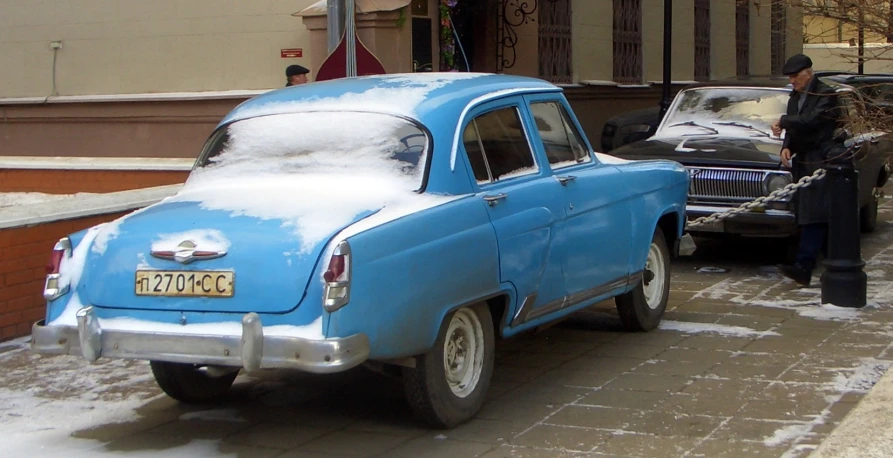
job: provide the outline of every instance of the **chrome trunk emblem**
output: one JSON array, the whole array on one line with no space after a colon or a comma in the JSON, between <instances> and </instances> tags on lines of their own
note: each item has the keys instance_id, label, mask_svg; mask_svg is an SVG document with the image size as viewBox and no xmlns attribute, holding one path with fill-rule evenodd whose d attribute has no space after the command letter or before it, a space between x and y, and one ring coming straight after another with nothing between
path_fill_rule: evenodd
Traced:
<instances>
[{"instance_id":1,"label":"chrome trunk emblem","mask_svg":"<svg viewBox=\"0 0 893 458\"><path fill-rule=\"evenodd\" d=\"M223 256L227 253L224 251L210 251L196 250L196 243L191 240L185 240L179 244L176 251L153 250L149 253L155 257L168 260L173 260L184 264L188 264L194 261L215 259Z\"/></svg>"}]
</instances>

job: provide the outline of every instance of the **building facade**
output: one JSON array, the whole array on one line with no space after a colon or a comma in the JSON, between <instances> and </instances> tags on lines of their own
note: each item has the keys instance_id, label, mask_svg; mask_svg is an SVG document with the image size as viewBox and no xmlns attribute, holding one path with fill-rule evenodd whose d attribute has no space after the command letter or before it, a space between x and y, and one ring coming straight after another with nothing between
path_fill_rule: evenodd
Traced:
<instances>
[{"instance_id":1,"label":"building facade","mask_svg":"<svg viewBox=\"0 0 893 458\"><path fill-rule=\"evenodd\" d=\"M890 2L827 0L804 0L803 7L804 52L812 58L817 69L857 72L860 57L858 43L861 23L863 43L862 59L865 73L893 73L893 61L890 56L893 52L893 13Z\"/></svg>"},{"instance_id":2,"label":"building facade","mask_svg":"<svg viewBox=\"0 0 893 458\"><path fill-rule=\"evenodd\" d=\"M0 4L0 62L7 63L0 76L0 155L193 157L218 120L229 109L253 94L283 86L285 66L295 63L311 68L311 78L328 55L325 0L48 0L6 0ZM390 72L445 70L495 72L536 76L564 85L594 145L604 119L621 112L658 103L663 72L663 0L357 0L357 34ZM798 8L782 3L776 6L753 0L673 0L672 75L676 88L690 81L772 73L788 55L801 51L803 39L789 24L803 23Z\"/></svg>"}]
</instances>

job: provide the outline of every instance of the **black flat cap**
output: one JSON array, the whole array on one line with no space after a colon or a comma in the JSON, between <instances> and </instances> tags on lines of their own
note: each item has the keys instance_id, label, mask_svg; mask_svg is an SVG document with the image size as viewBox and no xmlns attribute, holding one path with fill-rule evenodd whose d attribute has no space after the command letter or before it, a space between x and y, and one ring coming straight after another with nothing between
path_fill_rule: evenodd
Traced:
<instances>
[{"instance_id":1,"label":"black flat cap","mask_svg":"<svg viewBox=\"0 0 893 458\"><path fill-rule=\"evenodd\" d=\"M300 65L295 64L287 67L285 71L286 77L297 75L305 74L310 73L308 69Z\"/></svg>"},{"instance_id":2,"label":"black flat cap","mask_svg":"<svg viewBox=\"0 0 893 458\"><path fill-rule=\"evenodd\" d=\"M782 68L782 73L785 75L794 75L807 68L811 68L813 64L810 58L803 54L795 54L787 60Z\"/></svg>"}]
</instances>

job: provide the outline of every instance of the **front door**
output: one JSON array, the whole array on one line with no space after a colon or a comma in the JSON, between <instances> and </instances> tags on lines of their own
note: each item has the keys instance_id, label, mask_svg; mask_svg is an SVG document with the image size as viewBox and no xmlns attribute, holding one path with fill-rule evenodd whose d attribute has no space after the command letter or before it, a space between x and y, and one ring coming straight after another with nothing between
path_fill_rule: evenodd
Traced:
<instances>
[{"instance_id":1,"label":"front door","mask_svg":"<svg viewBox=\"0 0 893 458\"><path fill-rule=\"evenodd\" d=\"M632 217L630 206L631 191L622 174L614 166L606 164L592 164L594 158L564 102L554 95L528 96L531 114L537 127L535 134L537 148L542 148L553 174L553 181L560 184L565 201L563 207L567 215L560 228L568 247L563 266L570 305L600 296L624 286L626 282L631 245Z\"/></svg>"},{"instance_id":2,"label":"front door","mask_svg":"<svg viewBox=\"0 0 893 458\"><path fill-rule=\"evenodd\" d=\"M516 290L518 304L527 303L527 310L553 303L561 303L566 295L566 290L562 268L564 253L560 248L562 235L556 229L564 218L562 186L554 180L544 177L542 168L534 156L528 136L529 129L521 110L522 98L514 98L495 104L488 104L474 112L463 129L463 148L468 158L478 186L478 195L487 208L497 236L500 259L500 281L512 284Z\"/></svg>"}]
</instances>

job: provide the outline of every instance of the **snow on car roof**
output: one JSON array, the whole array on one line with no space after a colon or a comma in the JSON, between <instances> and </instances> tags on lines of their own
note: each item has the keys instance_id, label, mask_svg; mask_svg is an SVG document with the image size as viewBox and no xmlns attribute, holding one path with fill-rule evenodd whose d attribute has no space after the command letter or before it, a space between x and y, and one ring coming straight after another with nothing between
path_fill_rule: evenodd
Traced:
<instances>
[{"instance_id":1,"label":"snow on car roof","mask_svg":"<svg viewBox=\"0 0 893 458\"><path fill-rule=\"evenodd\" d=\"M426 116L447 106L459 111L473 101L490 94L519 89L541 89L545 91L562 91L559 87L540 79L520 76L457 72L392 74L339 79L312 83L275 90L255 97L240 104L221 121L221 125L237 120L266 115L310 111L367 111L393 114L417 119L426 124Z\"/></svg>"}]
</instances>

